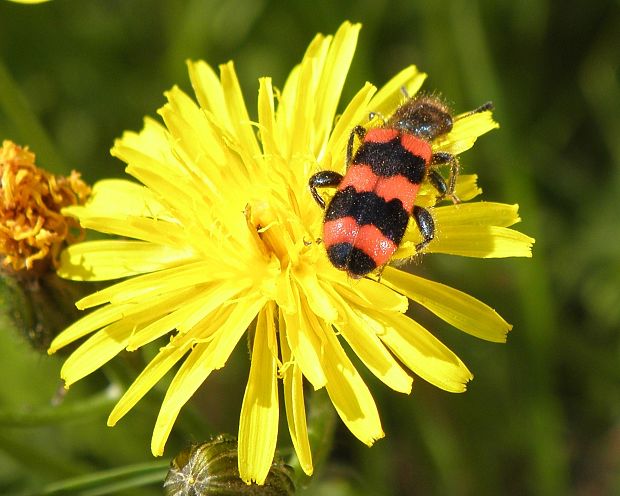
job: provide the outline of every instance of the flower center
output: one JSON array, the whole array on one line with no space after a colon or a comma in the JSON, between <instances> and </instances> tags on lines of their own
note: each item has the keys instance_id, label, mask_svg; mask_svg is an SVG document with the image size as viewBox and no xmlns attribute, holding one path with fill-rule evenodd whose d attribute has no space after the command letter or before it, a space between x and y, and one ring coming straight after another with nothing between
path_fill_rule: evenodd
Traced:
<instances>
[{"instance_id":1,"label":"flower center","mask_svg":"<svg viewBox=\"0 0 620 496\"><path fill-rule=\"evenodd\" d=\"M295 267L304 262L313 251L314 241L303 224L291 205L287 205L288 209L279 205L275 207L270 203L264 200L253 200L246 207L246 218L250 229L254 231L254 236L261 251L267 257L275 256L278 260L282 269L289 265Z\"/></svg>"},{"instance_id":2,"label":"flower center","mask_svg":"<svg viewBox=\"0 0 620 496\"><path fill-rule=\"evenodd\" d=\"M248 227L253 230L261 250L267 257L276 256L280 262L281 266L285 266L290 261L289 244L286 239L286 234L281 221L276 214L274 210L266 200L254 200L246 205L246 218L248 222Z\"/></svg>"}]
</instances>

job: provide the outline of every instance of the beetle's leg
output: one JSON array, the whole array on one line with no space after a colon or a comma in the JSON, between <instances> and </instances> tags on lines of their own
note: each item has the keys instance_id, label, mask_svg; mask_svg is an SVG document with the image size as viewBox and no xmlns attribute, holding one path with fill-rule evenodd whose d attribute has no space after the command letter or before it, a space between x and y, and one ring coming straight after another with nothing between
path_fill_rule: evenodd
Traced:
<instances>
[{"instance_id":1,"label":"beetle's leg","mask_svg":"<svg viewBox=\"0 0 620 496\"><path fill-rule=\"evenodd\" d=\"M438 152L432 155L431 161L431 165L437 165L450 164L450 173L447 184L441 175L436 171L429 172L429 179L431 183L439 193L439 199L442 199L446 196L450 196L454 203L459 203L460 199L456 196L455 191L457 179L459 171L459 163L456 156L446 152ZM492 110L494 107L492 102L486 102L486 103L471 111L460 116L459 119L467 117L474 114Z\"/></svg>"},{"instance_id":2,"label":"beetle's leg","mask_svg":"<svg viewBox=\"0 0 620 496\"><path fill-rule=\"evenodd\" d=\"M429 180L432 185L437 191L439 194L439 199L443 199L446 195L448 191L448 185L443 177L438 171L433 169L429 171L428 176Z\"/></svg>"},{"instance_id":3,"label":"beetle's leg","mask_svg":"<svg viewBox=\"0 0 620 496\"><path fill-rule=\"evenodd\" d=\"M431 183L439 193L439 199L443 199L445 196L449 196L454 203L459 203L460 199L455 195L456 184L459 172L459 162L455 155L445 152L438 152L433 154L431 160L431 165L434 166L446 164L450 164L450 171L447 184L441 175L436 170L431 170L429 174L429 179Z\"/></svg>"},{"instance_id":4,"label":"beetle's leg","mask_svg":"<svg viewBox=\"0 0 620 496\"><path fill-rule=\"evenodd\" d=\"M415 246L416 252L419 252L425 248L435 237L435 226L433 218L428 210L419 206L414 206L412 215L422 236L422 241Z\"/></svg>"},{"instance_id":5,"label":"beetle's leg","mask_svg":"<svg viewBox=\"0 0 620 496\"><path fill-rule=\"evenodd\" d=\"M309 184L310 190L314 199L321 208L325 209L325 200L318 194L317 188L322 187L336 187L342 181L343 177L342 175L334 171L325 170L327 171L322 171L315 174L309 179Z\"/></svg>"}]
</instances>

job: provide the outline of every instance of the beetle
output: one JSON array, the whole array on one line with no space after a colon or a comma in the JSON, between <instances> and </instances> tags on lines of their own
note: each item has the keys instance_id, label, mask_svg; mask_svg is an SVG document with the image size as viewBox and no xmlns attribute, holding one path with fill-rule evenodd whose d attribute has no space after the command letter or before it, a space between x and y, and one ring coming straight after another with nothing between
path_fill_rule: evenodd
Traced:
<instances>
[{"instance_id":1,"label":"beetle","mask_svg":"<svg viewBox=\"0 0 620 496\"><path fill-rule=\"evenodd\" d=\"M347 170L344 176L334 171L327 170L316 173L309 180L310 191L315 201L325 210L323 238L329 260L337 268L345 271L353 278L359 278L388 263L401 242L408 224L409 217L413 217L422 236L422 241L416 245L416 252L423 250L435 237L435 224L429 210L415 204L416 197L423 182L428 180L439 193L439 198L450 197L455 203L459 201L455 193L459 164L456 156L445 152L432 152L431 142L439 136L449 133L453 128L454 118L444 103L438 97L423 95L409 98L379 127L367 129L357 125L351 132L347 146ZM325 187L337 187L337 191L327 206L317 189ZM450 165L449 177L447 182L436 169L436 165ZM475 113L490 110L493 105L489 102L470 113ZM356 136L361 143L353 153Z\"/></svg>"}]
</instances>

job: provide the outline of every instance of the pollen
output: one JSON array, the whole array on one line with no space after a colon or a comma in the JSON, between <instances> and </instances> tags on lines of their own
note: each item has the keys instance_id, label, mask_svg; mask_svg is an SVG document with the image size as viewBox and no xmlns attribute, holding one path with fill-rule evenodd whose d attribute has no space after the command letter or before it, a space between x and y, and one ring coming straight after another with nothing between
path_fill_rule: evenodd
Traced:
<instances>
[{"instance_id":1,"label":"pollen","mask_svg":"<svg viewBox=\"0 0 620 496\"><path fill-rule=\"evenodd\" d=\"M73 171L69 177L55 176L35 165L35 153L6 139L0 149L0 255L4 267L11 267L14 271L29 270L50 264L57 268L59 253L63 247L81 239L83 233L77 221L62 214L61 210L64 206L83 204L90 194L90 187L81 180L79 172Z\"/></svg>"}]
</instances>

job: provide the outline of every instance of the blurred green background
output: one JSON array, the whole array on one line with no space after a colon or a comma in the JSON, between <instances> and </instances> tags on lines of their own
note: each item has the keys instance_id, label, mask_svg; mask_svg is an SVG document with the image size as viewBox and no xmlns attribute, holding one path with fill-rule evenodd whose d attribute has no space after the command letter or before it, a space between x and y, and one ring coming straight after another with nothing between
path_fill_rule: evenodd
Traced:
<instances>
[{"instance_id":1,"label":"blurred green background","mask_svg":"<svg viewBox=\"0 0 620 496\"><path fill-rule=\"evenodd\" d=\"M464 336L414 307L415 314L466 362L476 377L464 395L449 395L417 379L412 396L397 395L366 375L382 413L386 438L368 450L339 425L331 457L304 494L355 495L620 495L620 57L620 6L618 1L503 0L294 2L259 0L91 0L60 0L34 6L0 2L0 136L31 147L37 153L39 165L59 173L79 168L87 180L122 175L123 166L107 153L112 143L125 129L139 130L144 115L151 114L164 102L162 93L174 84L190 90L184 60L200 57L215 65L234 59L250 109L255 107L258 76L271 75L279 87L316 32L333 33L344 19L363 22L358 49L344 93L345 101L367 80L380 85L405 66L413 63L430 75L424 88L440 91L459 112L493 100L501 129L480 139L476 148L462 156L465 172L476 168L486 200L519 203L523 221L517 228L537 239L532 260L477 260L431 255L412 270L470 293L495 307L514 327L505 346ZM235 433L247 369L247 354L241 345L230 365L213 377L181 417L162 460L153 461L149 451L150 434L164 386L149 396L113 430L104 424L117 392L105 388L110 382L124 384L140 370L139 359L121 360L73 387L58 411L50 405L58 399L60 357L49 358L30 349L4 320L0 332L0 494L70 494L67 489L53 493L54 483L73 477L97 474L130 474L135 484L157 480L171 457L188 443L225 431ZM112 494L161 494L157 484L123 490L121 484Z\"/></svg>"}]
</instances>

